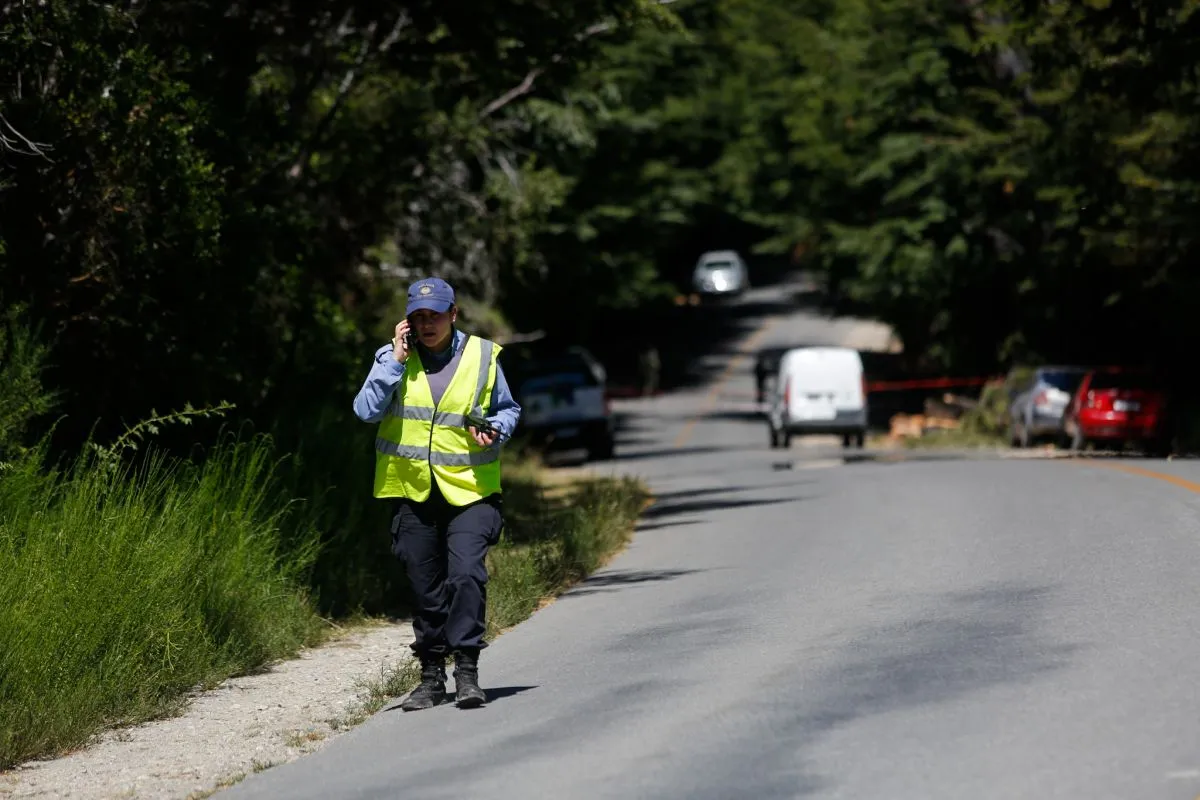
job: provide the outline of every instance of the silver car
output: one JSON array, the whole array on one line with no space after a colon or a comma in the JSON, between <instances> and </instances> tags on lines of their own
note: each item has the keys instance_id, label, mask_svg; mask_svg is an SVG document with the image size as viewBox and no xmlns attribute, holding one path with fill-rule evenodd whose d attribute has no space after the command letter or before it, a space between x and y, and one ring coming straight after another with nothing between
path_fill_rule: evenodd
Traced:
<instances>
[{"instance_id":1,"label":"silver car","mask_svg":"<svg viewBox=\"0 0 1200 800\"><path fill-rule=\"evenodd\" d=\"M1043 366L1029 371L1014 372L1010 377L1009 386L1010 403L1009 410L1009 440L1013 446L1028 447L1043 438L1061 442L1065 434L1063 430L1064 414L1088 369L1080 366Z\"/></svg>"},{"instance_id":2,"label":"silver car","mask_svg":"<svg viewBox=\"0 0 1200 800\"><path fill-rule=\"evenodd\" d=\"M735 250L705 252L698 260L693 273L692 283L694 291L703 295L741 295L748 287L748 278L746 264Z\"/></svg>"}]
</instances>

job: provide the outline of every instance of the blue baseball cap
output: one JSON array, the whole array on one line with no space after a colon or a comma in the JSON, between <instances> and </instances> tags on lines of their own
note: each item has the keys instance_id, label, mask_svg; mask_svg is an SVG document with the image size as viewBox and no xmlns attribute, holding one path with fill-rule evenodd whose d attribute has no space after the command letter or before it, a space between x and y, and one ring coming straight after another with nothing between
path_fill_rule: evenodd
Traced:
<instances>
[{"instance_id":1,"label":"blue baseball cap","mask_svg":"<svg viewBox=\"0 0 1200 800\"><path fill-rule=\"evenodd\" d=\"M411 284L408 290L406 316L410 315L419 309L427 309L440 313L448 311L455 303L455 293L450 284L439 278L426 278Z\"/></svg>"}]
</instances>

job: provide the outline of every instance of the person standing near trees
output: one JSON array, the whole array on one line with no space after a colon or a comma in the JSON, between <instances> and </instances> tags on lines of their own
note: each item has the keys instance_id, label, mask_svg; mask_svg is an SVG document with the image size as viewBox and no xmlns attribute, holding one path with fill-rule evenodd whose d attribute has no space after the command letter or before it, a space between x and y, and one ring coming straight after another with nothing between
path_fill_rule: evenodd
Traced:
<instances>
[{"instance_id":1,"label":"person standing near trees","mask_svg":"<svg viewBox=\"0 0 1200 800\"><path fill-rule=\"evenodd\" d=\"M455 292L445 280L429 277L409 286L405 319L396 326L394 340L376 351L373 365L353 404L358 419L378 424L373 496L394 502L391 525L392 553L404 563L417 600L412 649L421 664L421 682L401 704L406 712L440 705L446 695L446 657L453 654L456 704L464 709L482 706L487 698L478 681L479 654L486 645L486 554L500 539L503 526L500 449L516 429L521 410L511 393L497 358L502 348L494 342L458 331Z\"/></svg>"},{"instance_id":2,"label":"person standing near trees","mask_svg":"<svg viewBox=\"0 0 1200 800\"><path fill-rule=\"evenodd\" d=\"M643 396L653 396L657 394L661 371L661 362L658 349L652 345L644 349L639 358L639 364L642 381L641 392Z\"/></svg>"}]
</instances>

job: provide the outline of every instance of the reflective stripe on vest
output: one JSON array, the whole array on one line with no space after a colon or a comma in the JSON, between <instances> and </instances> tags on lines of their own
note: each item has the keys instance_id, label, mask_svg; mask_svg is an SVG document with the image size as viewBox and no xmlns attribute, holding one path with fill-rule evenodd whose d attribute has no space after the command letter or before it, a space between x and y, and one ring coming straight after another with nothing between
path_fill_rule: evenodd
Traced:
<instances>
[{"instance_id":1,"label":"reflective stripe on vest","mask_svg":"<svg viewBox=\"0 0 1200 800\"><path fill-rule=\"evenodd\" d=\"M496 358L502 348L485 339L468 336L455 369L438 404L434 407L430 386L418 354L414 351L392 404L380 426L376 444L375 497L405 497L419 501L427 500L435 478L442 494L452 505L464 505L500 491L500 444L485 448L480 446L466 429L468 411L473 415L484 416L483 404L489 402L496 375Z\"/></svg>"},{"instance_id":2,"label":"reflective stripe on vest","mask_svg":"<svg viewBox=\"0 0 1200 800\"><path fill-rule=\"evenodd\" d=\"M491 463L499 458L499 452L493 448L482 452L466 453L432 453L429 448L423 448L397 444L381 439L376 439L376 449L381 453L402 458L417 460L424 460L435 466L473 466Z\"/></svg>"}]
</instances>

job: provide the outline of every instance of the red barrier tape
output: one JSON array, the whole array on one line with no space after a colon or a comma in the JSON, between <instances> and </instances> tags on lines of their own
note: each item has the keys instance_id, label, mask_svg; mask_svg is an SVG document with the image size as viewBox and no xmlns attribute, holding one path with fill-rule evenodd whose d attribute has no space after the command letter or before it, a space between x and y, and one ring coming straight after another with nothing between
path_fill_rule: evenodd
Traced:
<instances>
[{"instance_id":1,"label":"red barrier tape","mask_svg":"<svg viewBox=\"0 0 1200 800\"><path fill-rule=\"evenodd\" d=\"M965 377L963 378L941 378L919 379L892 381L868 381L866 387L868 392L911 389L934 388L947 388L967 386L980 386L992 381L1000 379L995 377Z\"/></svg>"},{"instance_id":2,"label":"red barrier tape","mask_svg":"<svg viewBox=\"0 0 1200 800\"><path fill-rule=\"evenodd\" d=\"M867 392L899 391L909 389L932 389L979 386L995 380L1002 380L1002 377L972 377L954 378L950 377L888 381L867 381L866 386ZM607 390L607 396L613 399L642 397L643 393L639 387L632 386L610 385Z\"/></svg>"}]
</instances>

